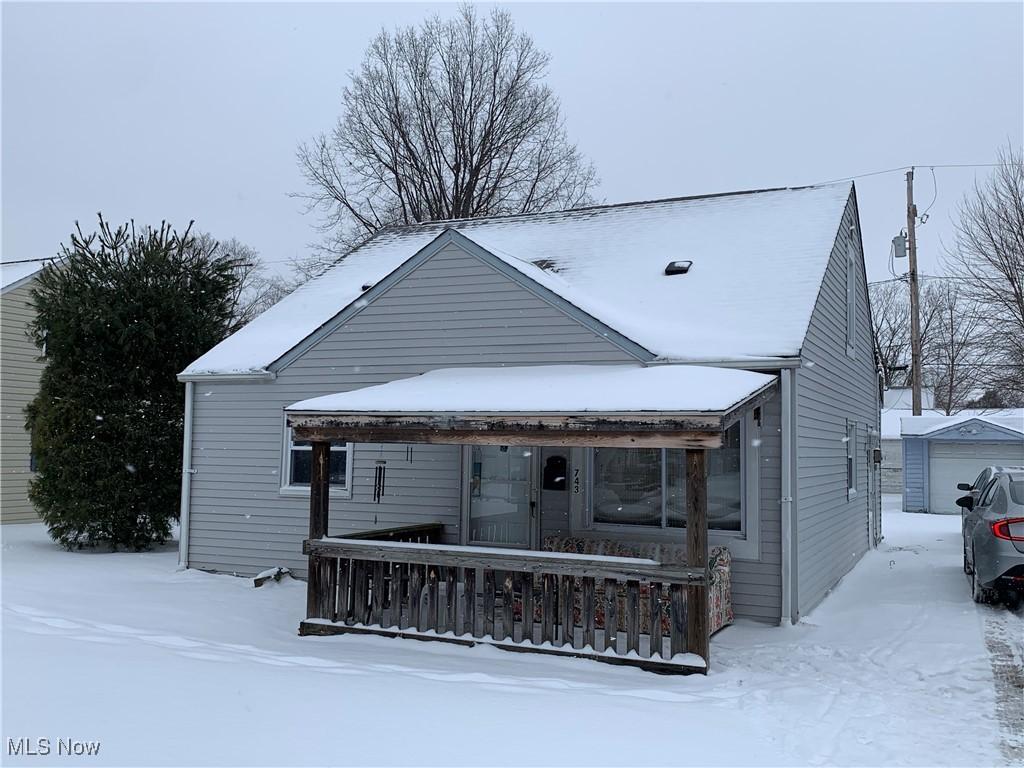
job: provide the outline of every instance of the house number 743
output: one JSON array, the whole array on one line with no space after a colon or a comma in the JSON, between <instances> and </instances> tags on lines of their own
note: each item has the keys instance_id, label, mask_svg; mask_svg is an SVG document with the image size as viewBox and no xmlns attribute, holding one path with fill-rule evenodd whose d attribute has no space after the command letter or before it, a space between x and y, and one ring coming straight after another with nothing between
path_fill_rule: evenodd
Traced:
<instances>
[{"instance_id":1,"label":"house number 743","mask_svg":"<svg viewBox=\"0 0 1024 768\"><path fill-rule=\"evenodd\" d=\"M573 473L573 494L580 494L580 472L579 468L574 468Z\"/></svg>"}]
</instances>

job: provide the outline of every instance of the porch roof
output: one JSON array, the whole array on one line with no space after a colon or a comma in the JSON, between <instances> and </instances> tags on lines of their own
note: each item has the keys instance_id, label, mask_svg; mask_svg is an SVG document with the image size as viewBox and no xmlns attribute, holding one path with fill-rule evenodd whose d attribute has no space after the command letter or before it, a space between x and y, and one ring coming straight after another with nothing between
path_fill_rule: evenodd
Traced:
<instances>
[{"instance_id":1,"label":"porch roof","mask_svg":"<svg viewBox=\"0 0 1024 768\"><path fill-rule=\"evenodd\" d=\"M721 444L721 433L747 408L767 398L774 388L775 376L741 370L682 365L626 365L604 366L569 365L442 369L380 385L304 400L287 407L288 421L300 439L346 438L354 441L495 444L582 445L713 448Z\"/></svg>"}]
</instances>

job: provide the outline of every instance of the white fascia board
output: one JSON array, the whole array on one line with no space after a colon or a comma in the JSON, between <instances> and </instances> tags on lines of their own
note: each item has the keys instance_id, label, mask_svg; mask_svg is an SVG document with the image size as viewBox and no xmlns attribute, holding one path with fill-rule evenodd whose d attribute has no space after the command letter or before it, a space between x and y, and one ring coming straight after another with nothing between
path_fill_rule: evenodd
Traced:
<instances>
[{"instance_id":1,"label":"white fascia board","mask_svg":"<svg viewBox=\"0 0 1024 768\"><path fill-rule=\"evenodd\" d=\"M181 382L191 382L214 381L219 382L248 381L264 381L276 379L276 373L264 370L251 372L197 373L189 374L183 373L177 374L177 380Z\"/></svg>"}]
</instances>

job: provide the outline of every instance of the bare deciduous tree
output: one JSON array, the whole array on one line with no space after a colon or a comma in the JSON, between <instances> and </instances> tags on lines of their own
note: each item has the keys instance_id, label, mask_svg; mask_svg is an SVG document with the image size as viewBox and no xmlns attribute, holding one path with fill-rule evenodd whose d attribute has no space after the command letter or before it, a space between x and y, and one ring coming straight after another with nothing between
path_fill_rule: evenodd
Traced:
<instances>
[{"instance_id":1,"label":"bare deciduous tree","mask_svg":"<svg viewBox=\"0 0 1024 768\"><path fill-rule=\"evenodd\" d=\"M998 166L986 181L976 185L959 206L955 245L946 255L947 267L960 281L963 294L976 304L982 317L987 343L992 349L995 358L988 364L988 386L1001 392L1007 400L1017 405L1024 405L1024 153L1009 146L998 152Z\"/></svg>"},{"instance_id":2,"label":"bare deciduous tree","mask_svg":"<svg viewBox=\"0 0 1024 768\"><path fill-rule=\"evenodd\" d=\"M909 332L909 308L906 295L906 286L896 280L869 285L872 315L875 331L875 349L876 359L881 367L886 388L903 387L908 386Z\"/></svg>"},{"instance_id":3,"label":"bare deciduous tree","mask_svg":"<svg viewBox=\"0 0 1024 768\"><path fill-rule=\"evenodd\" d=\"M235 264L234 268L238 279L231 298L235 320L233 330L239 328L276 303L294 288L294 283L280 276L268 275L265 266L261 262L259 253L253 248L233 238L223 241L218 240L210 234L203 232L193 236L190 246L211 258L230 258Z\"/></svg>"},{"instance_id":4,"label":"bare deciduous tree","mask_svg":"<svg viewBox=\"0 0 1024 768\"><path fill-rule=\"evenodd\" d=\"M930 298L935 310L927 341L923 344L925 364L925 379L934 389L935 406L949 415L964 408L984 383L988 364L988 348L980 337L987 319L978 304L953 280L933 281L929 287Z\"/></svg>"},{"instance_id":5,"label":"bare deciduous tree","mask_svg":"<svg viewBox=\"0 0 1024 768\"><path fill-rule=\"evenodd\" d=\"M872 315L875 331L875 351L878 362L882 369L886 388L910 386L911 343L910 338L910 309L908 287L903 281L887 281L869 285ZM930 364L927 355L930 340L938 324L943 304L943 293L939 285L930 281L920 291L920 329L924 367L928 368Z\"/></svg>"},{"instance_id":6,"label":"bare deciduous tree","mask_svg":"<svg viewBox=\"0 0 1024 768\"><path fill-rule=\"evenodd\" d=\"M463 5L454 20L430 19L421 26L382 32L371 43L360 68L342 94L343 114L332 131L298 147L298 161L310 187L303 197L309 210L321 213L321 229L329 236L322 249L339 254L385 226L434 220L532 212L576 207L589 203L596 180L593 167L567 138L558 99L544 82L550 55L537 49L529 36L518 31L508 12L497 9L481 20L471 5Z\"/></svg>"}]
</instances>

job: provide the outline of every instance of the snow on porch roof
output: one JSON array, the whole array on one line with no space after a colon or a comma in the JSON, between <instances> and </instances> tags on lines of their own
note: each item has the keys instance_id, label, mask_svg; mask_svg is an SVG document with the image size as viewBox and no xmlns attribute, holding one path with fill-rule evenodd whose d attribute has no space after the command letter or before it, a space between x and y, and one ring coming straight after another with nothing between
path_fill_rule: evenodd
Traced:
<instances>
[{"instance_id":1,"label":"snow on porch roof","mask_svg":"<svg viewBox=\"0 0 1024 768\"><path fill-rule=\"evenodd\" d=\"M850 183L803 188L770 190L595 207L561 212L428 223L383 231L189 365L182 377L265 372L272 364L347 307L361 300L364 286L376 284L450 229L661 359L696 362L798 356L851 191ZM693 261L687 274L664 275L669 261Z\"/></svg>"},{"instance_id":2,"label":"snow on porch roof","mask_svg":"<svg viewBox=\"0 0 1024 768\"><path fill-rule=\"evenodd\" d=\"M685 365L617 366L562 365L489 368L460 368L442 369L379 385L300 401L285 408L290 413L518 413L618 413L626 412L725 413L773 384L775 376L740 370Z\"/></svg>"}]
</instances>

